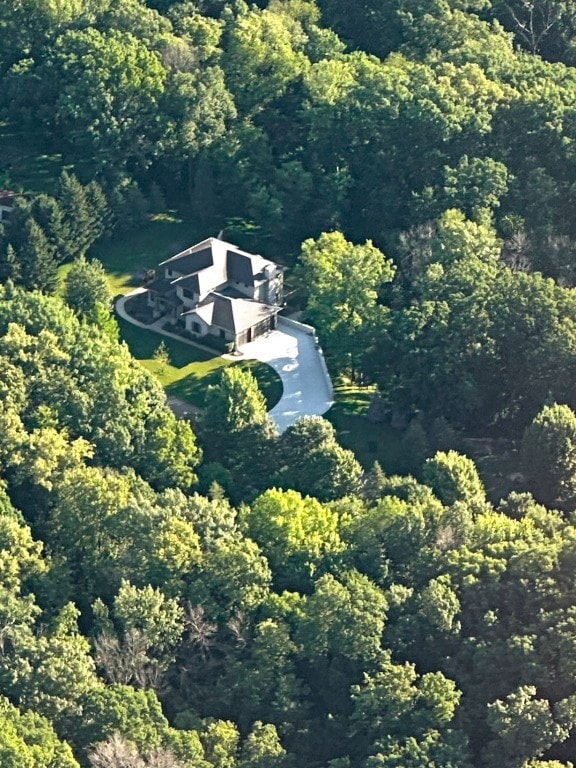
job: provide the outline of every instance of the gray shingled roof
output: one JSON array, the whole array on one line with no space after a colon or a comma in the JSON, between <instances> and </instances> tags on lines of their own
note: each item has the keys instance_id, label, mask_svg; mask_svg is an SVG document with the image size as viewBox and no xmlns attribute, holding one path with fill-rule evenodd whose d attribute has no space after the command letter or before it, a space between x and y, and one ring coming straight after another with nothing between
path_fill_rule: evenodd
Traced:
<instances>
[{"instance_id":1,"label":"gray shingled roof","mask_svg":"<svg viewBox=\"0 0 576 768\"><path fill-rule=\"evenodd\" d=\"M156 293L163 294L168 294L175 291L175 289L171 281L166 279L162 277L157 278L147 285L148 290Z\"/></svg>"},{"instance_id":2,"label":"gray shingled roof","mask_svg":"<svg viewBox=\"0 0 576 768\"><path fill-rule=\"evenodd\" d=\"M191 274L191 275L171 281L171 284L180 286L186 289L190 289L199 295L200 291L200 285L199 278L198 274Z\"/></svg>"},{"instance_id":3,"label":"gray shingled roof","mask_svg":"<svg viewBox=\"0 0 576 768\"><path fill-rule=\"evenodd\" d=\"M198 251L192 251L189 249L161 263L161 266L165 265L184 275L188 275L209 268L214 262L212 248L210 246Z\"/></svg>"},{"instance_id":4,"label":"gray shingled roof","mask_svg":"<svg viewBox=\"0 0 576 768\"><path fill-rule=\"evenodd\" d=\"M205 319L205 312L201 311L210 304L213 304L211 319L212 324L236 334L248 329L277 313L280 308L243 298L233 298L217 293L213 293L196 308L182 314L197 314Z\"/></svg>"},{"instance_id":5,"label":"gray shingled roof","mask_svg":"<svg viewBox=\"0 0 576 768\"><path fill-rule=\"evenodd\" d=\"M162 262L160 266L166 266L182 275L181 280L190 275L207 272L212 268L225 272L227 280L239 282L249 285L254 285L255 279L265 279L264 271L268 266L277 267L275 263L258 255L248 253L227 242L212 238L208 238L203 241L189 248ZM225 247L224 254L220 249L217 253L214 249L215 243ZM225 262L222 261L225 252Z\"/></svg>"},{"instance_id":6,"label":"gray shingled roof","mask_svg":"<svg viewBox=\"0 0 576 768\"><path fill-rule=\"evenodd\" d=\"M246 285L254 285L254 263L252 258L245 254L229 250L226 253L227 259L227 272L229 280L240 282Z\"/></svg>"}]
</instances>

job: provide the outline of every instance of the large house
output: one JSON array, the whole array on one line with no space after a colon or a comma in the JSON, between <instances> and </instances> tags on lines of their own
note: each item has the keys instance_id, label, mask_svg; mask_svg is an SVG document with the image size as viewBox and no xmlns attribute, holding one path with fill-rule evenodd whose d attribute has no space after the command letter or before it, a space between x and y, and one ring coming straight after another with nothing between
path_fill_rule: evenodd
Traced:
<instances>
[{"instance_id":1,"label":"large house","mask_svg":"<svg viewBox=\"0 0 576 768\"><path fill-rule=\"evenodd\" d=\"M248 253L218 238L209 238L160 263L164 273L148 285L148 303L155 317L165 316L174 322L178 322L195 338L210 336L240 346L275 328L283 297L283 268L275 263L260 256Z\"/></svg>"}]
</instances>

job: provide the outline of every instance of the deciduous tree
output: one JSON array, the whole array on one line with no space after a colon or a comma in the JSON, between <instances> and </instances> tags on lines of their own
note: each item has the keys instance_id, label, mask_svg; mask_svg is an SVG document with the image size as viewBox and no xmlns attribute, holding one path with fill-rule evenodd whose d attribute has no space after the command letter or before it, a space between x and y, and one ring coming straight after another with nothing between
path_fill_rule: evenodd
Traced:
<instances>
[{"instance_id":1,"label":"deciduous tree","mask_svg":"<svg viewBox=\"0 0 576 768\"><path fill-rule=\"evenodd\" d=\"M394 272L393 264L369 241L362 245L355 245L347 241L340 232L323 233L318 240L308 240L303 243L301 261L303 274L308 293L307 316L317 328L321 340L328 354L334 357L336 365L342 369L350 369L353 376L362 358L364 348L370 343L375 324L383 322L383 308L378 305L378 292L382 285L392 279Z\"/></svg>"},{"instance_id":2,"label":"deciduous tree","mask_svg":"<svg viewBox=\"0 0 576 768\"><path fill-rule=\"evenodd\" d=\"M522 441L522 462L528 486L539 501L551 506L559 505L564 508L572 509L576 501L576 414L566 405L555 404L544 407L525 431Z\"/></svg>"},{"instance_id":3,"label":"deciduous tree","mask_svg":"<svg viewBox=\"0 0 576 768\"><path fill-rule=\"evenodd\" d=\"M101 306L110 311L112 299L108 285L106 274L101 263L96 259L88 261L83 255L72 266L66 277L64 287L64 297L68 304L82 316L91 319L95 313L99 303Z\"/></svg>"}]
</instances>

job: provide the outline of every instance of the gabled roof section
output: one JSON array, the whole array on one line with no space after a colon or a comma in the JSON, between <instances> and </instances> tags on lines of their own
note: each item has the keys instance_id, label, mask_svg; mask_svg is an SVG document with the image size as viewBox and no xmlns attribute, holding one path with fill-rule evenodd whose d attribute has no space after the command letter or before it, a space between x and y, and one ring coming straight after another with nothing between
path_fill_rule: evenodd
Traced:
<instances>
[{"instance_id":1,"label":"gabled roof section","mask_svg":"<svg viewBox=\"0 0 576 768\"><path fill-rule=\"evenodd\" d=\"M179 285L192 290L202 298L215 289L224 285L227 280L226 272L223 268L222 260L216 260L215 264L191 274L186 274L172 280L172 285Z\"/></svg>"},{"instance_id":2,"label":"gabled roof section","mask_svg":"<svg viewBox=\"0 0 576 768\"><path fill-rule=\"evenodd\" d=\"M280 308L243 298L233 298L217 293L213 293L203 302L199 306L184 313L186 315L196 315L208 323L237 334L253 326L277 313Z\"/></svg>"},{"instance_id":3,"label":"gabled roof section","mask_svg":"<svg viewBox=\"0 0 576 768\"><path fill-rule=\"evenodd\" d=\"M252 260L248 255L235 251L227 250L227 272L229 280L239 282L248 285L253 285L254 281L254 270Z\"/></svg>"},{"instance_id":4,"label":"gabled roof section","mask_svg":"<svg viewBox=\"0 0 576 768\"><path fill-rule=\"evenodd\" d=\"M181 287L186 289L191 290L195 293L200 294L200 285L199 276L196 272L195 274L190 274L170 281L170 284L174 287L176 284Z\"/></svg>"},{"instance_id":5,"label":"gabled roof section","mask_svg":"<svg viewBox=\"0 0 576 768\"><path fill-rule=\"evenodd\" d=\"M160 266L164 266L183 275L187 275L199 272L213 266L214 262L213 252L211 247L205 247L199 250L194 250L196 246L180 253L161 263Z\"/></svg>"},{"instance_id":6,"label":"gabled roof section","mask_svg":"<svg viewBox=\"0 0 576 768\"><path fill-rule=\"evenodd\" d=\"M266 267L275 269L277 265L273 262L269 261L258 255L250 254L236 249L227 249L227 272L229 280L242 283L246 285L254 285L255 281L264 279Z\"/></svg>"},{"instance_id":7,"label":"gabled roof section","mask_svg":"<svg viewBox=\"0 0 576 768\"><path fill-rule=\"evenodd\" d=\"M199 306L192 310L183 314L188 314L195 315L201 319L209 326L213 325L213 320L215 305L215 301L209 298L204 304Z\"/></svg>"},{"instance_id":8,"label":"gabled roof section","mask_svg":"<svg viewBox=\"0 0 576 768\"><path fill-rule=\"evenodd\" d=\"M260 256L243 251L234 245L218 238L210 237L162 262L160 266L165 266L183 276L194 274L212 267L216 267L224 271L228 280L240 282L249 285L254 284L255 279L264 279L266 268L278 268L275 263Z\"/></svg>"},{"instance_id":9,"label":"gabled roof section","mask_svg":"<svg viewBox=\"0 0 576 768\"><path fill-rule=\"evenodd\" d=\"M165 260L160 264L161 266L170 262L175 261L179 259L197 252L211 248L212 241L215 239L210 237L192 246Z\"/></svg>"}]
</instances>

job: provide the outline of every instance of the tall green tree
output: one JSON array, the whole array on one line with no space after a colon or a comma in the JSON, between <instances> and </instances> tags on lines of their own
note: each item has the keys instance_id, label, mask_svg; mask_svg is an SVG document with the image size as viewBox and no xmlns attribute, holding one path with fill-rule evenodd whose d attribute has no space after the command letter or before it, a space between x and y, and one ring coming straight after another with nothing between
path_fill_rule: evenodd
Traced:
<instances>
[{"instance_id":1,"label":"tall green tree","mask_svg":"<svg viewBox=\"0 0 576 768\"><path fill-rule=\"evenodd\" d=\"M69 305L82 316L89 318L93 316L99 304L109 311L111 307L112 299L107 280L106 274L101 263L95 259L89 261L83 256L74 262L66 277L64 285L64 298Z\"/></svg>"},{"instance_id":2,"label":"tall green tree","mask_svg":"<svg viewBox=\"0 0 576 768\"><path fill-rule=\"evenodd\" d=\"M305 35L299 23L267 9L262 11L255 8L239 14L229 33L229 40L222 63L241 114L255 114L282 96L290 85L299 78L310 63L302 50Z\"/></svg>"},{"instance_id":3,"label":"tall green tree","mask_svg":"<svg viewBox=\"0 0 576 768\"><path fill-rule=\"evenodd\" d=\"M359 490L362 470L352 451L343 448L337 441L334 427L325 419L315 416L300 418L283 433L278 442L276 458L278 465L273 480L283 488L292 488L304 494L326 501L354 494Z\"/></svg>"},{"instance_id":4,"label":"tall green tree","mask_svg":"<svg viewBox=\"0 0 576 768\"><path fill-rule=\"evenodd\" d=\"M373 758L368 758L365 765L380 765L390 767L397 765L413 766L431 764L469 766L465 736L454 727L455 714L461 695L455 683L438 672L418 676L413 665L397 665L385 655L374 674L367 675L364 683L353 687L354 712L352 729L355 734L364 731Z\"/></svg>"},{"instance_id":5,"label":"tall green tree","mask_svg":"<svg viewBox=\"0 0 576 768\"><path fill-rule=\"evenodd\" d=\"M209 388L206 397L206 411L205 420L212 430L225 433L236 432L251 424L264 421L266 417L266 402L252 373L237 366L229 366L222 371L219 383Z\"/></svg>"},{"instance_id":6,"label":"tall green tree","mask_svg":"<svg viewBox=\"0 0 576 768\"><path fill-rule=\"evenodd\" d=\"M301 257L302 273L308 292L307 316L317 328L321 340L328 354L334 357L336 365L341 369L350 369L353 376L362 358L362 351L369 343L376 324L381 323L384 310L378 303L378 292L383 284L392 280L395 271L392 263L369 241L362 245L355 245L347 241L340 232L323 233L316 241L310 239L303 243Z\"/></svg>"},{"instance_id":7,"label":"tall green tree","mask_svg":"<svg viewBox=\"0 0 576 768\"><path fill-rule=\"evenodd\" d=\"M314 593L305 599L303 613L295 638L302 644L305 654L311 659L331 658L341 655L364 664L376 661L380 655L382 635L386 621L387 600L382 590L363 574L352 570L341 573L337 578L330 574L323 575L316 581Z\"/></svg>"},{"instance_id":8,"label":"tall green tree","mask_svg":"<svg viewBox=\"0 0 576 768\"><path fill-rule=\"evenodd\" d=\"M481 511L487 504L484 488L474 463L471 459L454 451L438 452L426 461L423 474L424 482L431 487L443 504L449 506L458 501L463 501L473 509Z\"/></svg>"},{"instance_id":9,"label":"tall green tree","mask_svg":"<svg viewBox=\"0 0 576 768\"><path fill-rule=\"evenodd\" d=\"M87 195L87 189L83 186L75 175L64 170L60 175L58 183L57 200L65 220L68 232L65 242L65 252L63 260L68 261L84 256L88 248L94 241L93 232L94 216L98 216L98 212L93 212L90 201Z\"/></svg>"},{"instance_id":10,"label":"tall green tree","mask_svg":"<svg viewBox=\"0 0 576 768\"><path fill-rule=\"evenodd\" d=\"M306 497L295 491L282 491L270 489L256 499L242 514L248 533L262 548L280 585L301 591L310 584L310 580L319 569L328 567L344 548L338 534L338 515L314 498Z\"/></svg>"},{"instance_id":11,"label":"tall green tree","mask_svg":"<svg viewBox=\"0 0 576 768\"><path fill-rule=\"evenodd\" d=\"M276 429L267 414L266 401L252 373L237 366L230 366L222 370L218 384L210 386L206 392L205 411L202 421L201 433L203 445L208 459L219 463L232 473L235 501L263 490L274 467L274 458L276 443Z\"/></svg>"},{"instance_id":12,"label":"tall green tree","mask_svg":"<svg viewBox=\"0 0 576 768\"><path fill-rule=\"evenodd\" d=\"M72 223L66 219L62 210L57 200L49 195L41 194L32 200L31 212L32 216L42 229L50 244L54 250L56 260L60 263L68 258L68 253L70 233Z\"/></svg>"},{"instance_id":13,"label":"tall green tree","mask_svg":"<svg viewBox=\"0 0 576 768\"><path fill-rule=\"evenodd\" d=\"M118 171L130 164L141 167L147 167L156 153L156 143L161 136L159 103L163 93L166 73L158 54L131 33L114 29L102 32L94 27L67 30L58 39L51 52L49 64L41 69L38 74L47 92L45 98L47 102L51 99L53 110L48 122L52 131L65 133L67 140L91 155L97 167ZM53 85L55 81L59 83L56 91Z\"/></svg>"},{"instance_id":14,"label":"tall green tree","mask_svg":"<svg viewBox=\"0 0 576 768\"><path fill-rule=\"evenodd\" d=\"M37 289L50 293L54 291L57 281L57 264L53 247L40 227L31 217L25 224L21 244L15 249L20 277L19 282L30 289Z\"/></svg>"},{"instance_id":15,"label":"tall green tree","mask_svg":"<svg viewBox=\"0 0 576 768\"><path fill-rule=\"evenodd\" d=\"M563 508L572 509L576 503L576 414L566 405L554 404L543 408L524 432L521 448L522 464L528 486L538 500L550 506L559 505Z\"/></svg>"},{"instance_id":16,"label":"tall green tree","mask_svg":"<svg viewBox=\"0 0 576 768\"><path fill-rule=\"evenodd\" d=\"M566 738L572 723L561 723L562 718L555 718L548 701L538 698L535 686L521 686L507 697L505 701L497 700L489 705L488 721L492 730L499 738L487 747L487 758L486 762L487 766L506 765L519 765L524 760L543 756L547 749L553 744ZM558 706L557 711L562 709Z\"/></svg>"},{"instance_id":17,"label":"tall green tree","mask_svg":"<svg viewBox=\"0 0 576 768\"><path fill-rule=\"evenodd\" d=\"M8 768L51 768L56 765L62 768L79 768L79 764L74 757L68 744L59 740L49 720L32 711L21 712L3 696L0 700L0 754L3 766Z\"/></svg>"}]
</instances>

